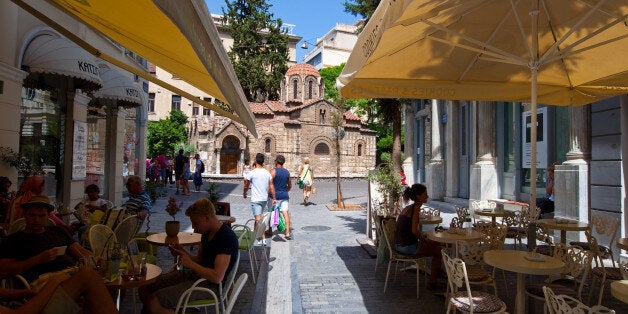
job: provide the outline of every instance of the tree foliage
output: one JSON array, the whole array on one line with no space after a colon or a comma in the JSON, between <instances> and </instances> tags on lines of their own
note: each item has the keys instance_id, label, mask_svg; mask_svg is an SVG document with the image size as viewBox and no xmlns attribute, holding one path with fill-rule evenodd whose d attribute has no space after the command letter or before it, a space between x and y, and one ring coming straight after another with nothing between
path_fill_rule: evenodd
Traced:
<instances>
[{"instance_id":1,"label":"tree foliage","mask_svg":"<svg viewBox=\"0 0 628 314\"><path fill-rule=\"evenodd\" d=\"M351 0L344 2L345 12L352 14L355 16L359 16L367 21L369 20L377 7L382 0Z\"/></svg>"},{"instance_id":2,"label":"tree foliage","mask_svg":"<svg viewBox=\"0 0 628 314\"><path fill-rule=\"evenodd\" d=\"M273 14L269 13L270 5L264 0L225 0L226 11L223 7L223 16L226 28L233 38L233 45L228 54L246 97L250 101L262 102L268 99L273 100L279 99L280 83L287 69L288 51L288 35L282 29L282 19L273 19Z\"/></svg>"},{"instance_id":3,"label":"tree foliage","mask_svg":"<svg viewBox=\"0 0 628 314\"><path fill-rule=\"evenodd\" d=\"M172 110L169 117L165 119L161 119L157 121L149 121L147 128L147 141L148 155L152 156L156 156L161 154L166 155L174 155L175 149L175 145L182 142L187 143L188 138L186 126L187 125L188 117L179 110Z\"/></svg>"}]
</instances>

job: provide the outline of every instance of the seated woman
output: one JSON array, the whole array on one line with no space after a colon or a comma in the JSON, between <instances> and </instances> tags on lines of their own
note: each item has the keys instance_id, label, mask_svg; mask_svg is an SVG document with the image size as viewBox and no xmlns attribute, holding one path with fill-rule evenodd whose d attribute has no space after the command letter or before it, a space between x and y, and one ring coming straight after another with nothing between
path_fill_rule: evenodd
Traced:
<instances>
[{"instance_id":1,"label":"seated woman","mask_svg":"<svg viewBox=\"0 0 628 314\"><path fill-rule=\"evenodd\" d=\"M428 200L427 188L421 184L414 184L410 187L407 187L403 193L404 201L413 200L414 203L405 207L397 219L395 242L397 251L403 254L421 256L432 256L430 279L428 285L428 289L432 290L437 289L437 280L442 268L442 262L441 247L439 243L430 240L426 238L419 228L420 210L422 205Z\"/></svg>"},{"instance_id":2,"label":"seated woman","mask_svg":"<svg viewBox=\"0 0 628 314\"><path fill-rule=\"evenodd\" d=\"M102 217L107 210L108 201L104 199L99 196L100 191L98 185L92 184L85 187L85 193L88 198L79 203L75 206L76 214L79 221L72 224L73 228L79 232L79 239L87 227L88 222L90 221L90 217L94 212L98 210L102 212Z\"/></svg>"}]
</instances>

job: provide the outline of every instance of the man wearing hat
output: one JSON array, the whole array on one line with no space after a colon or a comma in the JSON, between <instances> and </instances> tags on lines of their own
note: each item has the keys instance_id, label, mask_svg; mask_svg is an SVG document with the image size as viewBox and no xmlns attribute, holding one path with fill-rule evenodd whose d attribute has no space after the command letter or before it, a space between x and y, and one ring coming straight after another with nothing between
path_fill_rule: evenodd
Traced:
<instances>
[{"instance_id":1,"label":"man wearing hat","mask_svg":"<svg viewBox=\"0 0 628 314\"><path fill-rule=\"evenodd\" d=\"M29 282L36 279L42 274L62 270L76 265L76 261L81 257L94 255L76 242L64 228L56 226L47 226L48 220L48 215L54 208L47 196L43 195L35 195L27 202L21 205L24 214L25 224L25 229L9 235L0 245L0 277L10 276L21 273ZM59 247L66 247L65 252L60 252Z\"/></svg>"}]
</instances>

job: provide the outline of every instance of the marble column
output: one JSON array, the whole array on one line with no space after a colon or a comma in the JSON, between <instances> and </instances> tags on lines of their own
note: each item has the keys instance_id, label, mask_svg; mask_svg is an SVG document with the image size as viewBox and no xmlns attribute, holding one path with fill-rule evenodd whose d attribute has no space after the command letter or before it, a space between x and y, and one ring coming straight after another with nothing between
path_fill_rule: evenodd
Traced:
<instances>
[{"instance_id":1,"label":"marble column","mask_svg":"<svg viewBox=\"0 0 628 314\"><path fill-rule=\"evenodd\" d=\"M107 199L117 205L121 205L125 179L123 176L123 167L125 150L124 147L126 110L117 107L117 103L113 100L109 100L106 106L107 118L106 139L105 143L107 152L105 163L106 163L105 173L106 173L106 194ZM133 162L134 156L130 156L127 164L129 173L133 168Z\"/></svg>"},{"instance_id":2,"label":"marble column","mask_svg":"<svg viewBox=\"0 0 628 314\"><path fill-rule=\"evenodd\" d=\"M589 221L590 212L589 207L589 182L590 141L591 109L590 105L569 107L569 151L566 155L567 159L562 165L557 165L555 171L554 195L555 197L555 216L573 219L578 219L581 221Z\"/></svg>"},{"instance_id":3,"label":"marble column","mask_svg":"<svg viewBox=\"0 0 628 314\"><path fill-rule=\"evenodd\" d=\"M0 146L8 147L19 153L21 104L22 82L28 73L20 70L0 61L0 80L1 84L0 99L0 112L3 112L0 116ZM0 162L0 176L7 176L13 183L12 189L18 189L18 174L17 169L9 166L5 162Z\"/></svg>"},{"instance_id":4,"label":"marble column","mask_svg":"<svg viewBox=\"0 0 628 314\"><path fill-rule=\"evenodd\" d=\"M428 194L431 199L440 200L444 198L445 194L444 161L443 163L442 150L441 131L442 125L440 122L440 113L438 101L439 100L433 99L430 107L431 113L431 148L432 148L430 161L426 168L426 179Z\"/></svg>"},{"instance_id":5,"label":"marble column","mask_svg":"<svg viewBox=\"0 0 628 314\"><path fill-rule=\"evenodd\" d=\"M494 156L495 138L495 125L496 121L495 116L495 102L477 102L475 119L477 134L476 162L471 166L470 183L470 199L476 199L480 200L495 199L499 198L498 189L498 179Z\"/></svg>"},{"instance_id":6,"label":"marble column","mask_svg":"<svg viewBox=\"0 0 628 314\"><path fill-rule=\"evenodd\" d=\"M446 197L457 198L459 194L459 155L460 157L459 128L460 123L458 114L459 106L459 101L448 101L446 107L447 120L445 126L445 137L447 145L446 150L447 162L445 166L446 180Z\"/></svg>"},{"instance_id":7,"label":"marble column","mask_svg":"<svg viewBox=\"0 0 628 314\"><path fill-rule=\"evenodd\" d=\"M407 101L404 105L405 111L405 129L404 148L404 152L405 158L402 163L402 168L406 177L406 181L409 186L416 183L415 176L414 166L416 158L416 154L414 154L414 132L416 125L416 120L414 117L414 110L413 112L414 103L418 100Z\"/></svg>"}]
</instances>

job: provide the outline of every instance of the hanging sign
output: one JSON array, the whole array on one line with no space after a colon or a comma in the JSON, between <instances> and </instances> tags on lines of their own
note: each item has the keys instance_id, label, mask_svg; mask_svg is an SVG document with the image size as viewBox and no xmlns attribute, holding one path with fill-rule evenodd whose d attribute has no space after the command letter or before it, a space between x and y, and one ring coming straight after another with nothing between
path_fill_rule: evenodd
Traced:
<instances>
[{"instance_id":1,"label":"hanging sign","mask_svg":"<svg viewBox=\"0 0 628 314\"><path fill-rule=\"evenodd\" d=\"M74 121L73 144L72 172L72 179L77 180L86 179L86 165L87 143L87 123L79 121Z\"/></svg>"}]
</instances>

